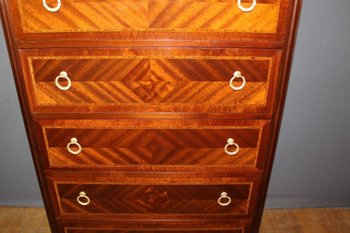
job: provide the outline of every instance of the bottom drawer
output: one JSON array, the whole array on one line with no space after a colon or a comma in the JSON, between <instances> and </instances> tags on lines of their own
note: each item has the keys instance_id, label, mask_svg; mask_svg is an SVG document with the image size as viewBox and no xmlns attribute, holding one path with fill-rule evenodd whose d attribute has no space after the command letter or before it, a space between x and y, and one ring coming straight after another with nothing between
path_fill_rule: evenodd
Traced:
<instances>
[{"instance_id":1,"label":"bottom drawer","mask_svg":"<svg viewBox=\"0 0 350 233\"><path fill-rule=\"evenodd\" d=\"M188 229L180 230L182 229L177 230L171 229L165 229L157 230L155 229L137 230L113 229L100 229L78 228L76 229L72 228L65 228L63 233L246 233L244 228L228 229Z\"/></svg>"},{"instance_id":2,"label":"bottom drawer","mask_svg":"<svg viewBox=\"0 0 350 233\"><path fill-rule=\"evenodd\" d=\"M165 221L136 222L130 222L126 221L120 222L90 222L78 221L66 222L60 225L60 233L250 233L250 226L249 222L245 221L239 221L232 221L221 222L223 221L210 222L206 221L202 222L176 221L163 222Z\"/></svg>"},{"instance_id":3,"label":"bottom drawer","mask_svg":"<svg viewBox=\"0 0 350 233\"><path fill-rule=\"evenodd\" d=\"M85 176L65 178L59 177L49 178L52 192L51 194L56 204L56 216L66 218L113 219L120 219L124 216L128 216L128 218L140 218L144 219L152 215L157 219L171 219L175 216L186 216L193 219L197 218L202 219L210 216L210 219L225 219L236 216L239 217L247 217L251 216L256 202L258 190L258 183L256 179L250 178L236 178L232 177L220 178L199 178L189 174L189 177L171 178L169 174L163 174L163 178L140 177L122 178L117 174L106 177L96 175L95 178Z\"/></svg>"},{"instance_id":4,"label":"bottom drawer","mask_svg":"<svg viewBox=\"0 0 350 233\"><path fill-rule=\"evenodd\" d=\"M153 213L157 214L161 213L172 214L222 214L245 215L248 213L249 202L253 183L239 183L220 185L204 184L206 185L136 185L114 184L57 184L57 188L59 196L59 201L62 213L117 214L134 214Z\"/></svg>"}]
</instances>

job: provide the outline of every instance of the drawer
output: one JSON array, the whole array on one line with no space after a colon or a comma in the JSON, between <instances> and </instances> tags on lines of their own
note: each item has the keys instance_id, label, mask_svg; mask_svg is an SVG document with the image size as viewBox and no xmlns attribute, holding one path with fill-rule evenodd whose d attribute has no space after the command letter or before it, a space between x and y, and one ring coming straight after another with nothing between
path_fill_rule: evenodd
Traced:
<instances>
[{"instance_id":1,"label":"drawer","mask_svg":"<svg viewBox=\"0 0 350 233\"><path fill-rule=\"evenodd\" d=\"M202 219L222 220L230 218L234 221L234 217L250 217L252 213L253 207L256 203L257 188L257 184L255 180L248 178L198 178L190 174L185 178L177 178L169 174L167 178L155 178L148 174L142 178L143 174L139 174L137 178L124 178L123 175L113 174L108 176L90 177L94 174L89 174L79 173L80 177L59 177L49 178L49 183L53 200L56 210L56 216L62 219L70 219L85 218L87 220L99 219L130 220L140 218L144 220L157 219L167 220L175 217L179 219Z\"/></svg>"},{"instance_id":2,"label":"drawer","mask_svg":"<svg viewBox=\"0 0 350 233\"><path fill-rule=\"evenodd\" d=\"M153 112L230 113L271 113L272 109L280 61L281 50L221 49L203 49L197 48L185 49L163 48L152 49L131 48L127 49L76 49L22 50L21 55L25 70L25 80L33 112L83 112L87 113L100 112Z\"/></svg>"},{"instance_id":3,"label":"drawer","mask_svg":"<svg viewBox=\"0 0 350 233\"><path fill-rule=\"evenodd\" d=\"M248 214L249 201L252 185L251 183L239 183L228 185L138 185L104 184L63 184L56 184L61 212L64 213L114 214L143 214L150 213L157 214L161 213L170 214L221 214L244 215ZM218 203L219 197L222 201L222 205L228 204L231 199L231 202L228 206L222 206Z\"/></svg>"},{"instance_id":4,"label":"drawer","mask_svg":"<svg viewBox=\"0 0 350 233\"><path fill-rule=\"evenodd\" d=\"M120 229L102 229L104 228L99 229L79 228L71 228L67 227L69 228L64 228L64 233L245 233L244 229L240 228L232 229L161 229L163 230L157 229L132 230Z\"/></svg>"},{"instance_id":5,"label":"drawer","mask_svg":"<svg viewBox=\"0 0 350 233\"><path fill-rule=\"evenodd\" d=\"M191 223L184 221L174 221L176 220L168 221L145 222L125 221L104 221L99 222L79 220L80 221L66 221L64 224L60 224L61 233L250 233L250 226L246 223L247 221L216 221L212 222L208 221L197 222L191 221Z\"/></svg>"},{"instance_id":6,"label":"drawer","mask_svg":"<svg viewBox=\"0 0 350 233\"><path fill-rule=\"evenodd\" d=\"M191 170L207 168L232 169L239 167L254 168L263 166L264 156L268 141L268 134L271 122L267 120L253 121L225 120L189 120L133 119L125 120L37 120L38 132L43 143L43 151L47 156L46 166L53 168L93 168L146 169L168 169L173 170L186 168ZM231 137L232 142L228 142Z\"/></svg>"},{"instance_id":7,"label":"drawer","mask_svg":"<svg viewBox=\"0 0 350 233\"><path fill-rule=\"evenodd\" d=\"M227 40L238 38L251 42L254 37L267 41L273 40L278 41L285 35L286 21L290 0L157 0L87 0L83 1L69 0L61 0L61 6L57 4L58 0L46 0L42 1L32 0L7 1L13 17L18 18L17 33L20 38L39 39L49 38L57 40L57 32L62 34L61 39L70 39L63 34L79 34L72 37L79 37L83 39L90 38L97 40L104 38L90 33L105 33L109 38L124 39L158 39L205 40ZM42 3L46 1L48 6L53 8L60 6L56 12L51 12ZM255 8L248 12L243 11L251 6Z\"/></svg>"}]
</instances>

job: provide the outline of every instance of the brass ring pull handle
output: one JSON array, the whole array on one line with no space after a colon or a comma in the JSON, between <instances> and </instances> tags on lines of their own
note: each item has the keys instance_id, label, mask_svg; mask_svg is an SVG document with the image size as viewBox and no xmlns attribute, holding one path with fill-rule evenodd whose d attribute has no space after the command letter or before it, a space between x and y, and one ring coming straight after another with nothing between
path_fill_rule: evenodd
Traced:
<instances>
[{"instance_id":1,"label":"brass ring pull handle","mask_svg":"<svg viewBox=\"0 0 350 233\"><path fill-rule=\"evenodd\" d=\"M222 192L220 197L219 197L217 201L219 205L223 206L227 206L231 204L231 199L227 194L226 192Z\"/></svg>"},{"instance_id":2,"label":"brass ring pull handle","mask_svg":"<svg viewBox=\"0 0 350 233\"><path fill-rule=\"evenodd\" d=\"M246 80L244 76L243 77L240 71L235 71L232 78L231 78L230 82L230 86L234 91L238 91L243 89L244 88L246 84ZM242 79L242 84L239 86L235 86L233 82L236 78L238 78Z\"/></svg>"},{"instance_id":3,"label":"brass ring pull handle","mask_svg":"<svg viewBox=\"0 0 350 233\"><path fill-rule=\"evenodd\" d=\"M234 142L234 139L230 138L227 141L227 143L224 149L225 153L232 156L232 155L236 155L239 152L240 148L238 144ZM229 146L233 146L237 148L233 151L229 151L228 147L231 147Z\"/></svg>"},{"instance_id":4,"label":"brass ring pull handle","mask_svg":"<svg viewBox=\"0 0 350 233\"><path fill-rule=\"evenodd\" d=\"M72 84L70 78L69 78L67 73L65 71L61 71L63 72L60 72L60 75L56 77L55 82L56 85L59 89L64 91L69 90ZM65 79L67 81L67 85L66 86L62 86L59 82L60 79Z\"/></svg>"},{"instance_id":5,"label":"brass ring pull handle","mask_svg":"<svg viewBox=\"0 0 350 233\"><path fill-rule=\"evenodd\" d=\"M43 0L43 5L47 11L52 12L57 12L61 7L61 0L57 0L57 4L56 7L51 7L47 5L46 0Z\"/></svg>"},{"instance_id":6,"label":"brass ring pull handle","mask_svg":"<svg viewBox=\"0 0 350 233\"><path fill-rule=\"evenodd\" d=\"M71 138L70 142L67 145L67 150L72 154L76 155L80 153L81 153L82 149L82 147L78 142L77 138ZM72 147L72 146L76 146L79 148L76 150L72 150L71 146Z\"/></svg>"},{"instance_id":7,"label":"brass ring pull handle","mask_svg":"<svg viewBox=\"0 0 350 233\"><path fill-rule=\"evenodd\" d=\"M90 204L90 199L86 194L86 193L82 191L82 192L79 193L79 195L76 199L79 204L83 206L86 206Z\"/></svg>"},{"instance_id":8,"label":"brass ring pull handle","mask_svg":"<svg viewBox=\"0 0 350 233\"><path fill-rule=\"evenodd\" d=\"M241 2L241 0L238 0L238 6L241 11L245 12L249 12L253 10L255 8L256 4L256 0L252 0L252 5L249 7L244 7Z\"/></svg>"}]
</instances>

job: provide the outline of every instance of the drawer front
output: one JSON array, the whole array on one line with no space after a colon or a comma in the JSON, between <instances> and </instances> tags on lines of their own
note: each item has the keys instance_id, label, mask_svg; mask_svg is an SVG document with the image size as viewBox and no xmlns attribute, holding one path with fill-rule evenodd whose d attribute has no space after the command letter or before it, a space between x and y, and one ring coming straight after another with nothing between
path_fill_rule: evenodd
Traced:
<instances>
[{"instance_id":1,"label":"drawer front","mask_svg":"<svg viewBox=\"0 0 350 233\"><path fill-rule=\"evenodd\" d=\"M235 33L273 34L280 33L285 27L285 21L290 0L241 0L241 8L249 8L256 1L255 7L249 12L245 12L240 8L239 0L122 0L87 0L83 1L69 0L62 0L58 12L51 12L44 6L43 1L29 0L18 0L11 3L12 8L16 10L20 18L20 23L19 28L24 33L47 33L68 32L72 33L83 32L147 32L180 33L193 34L193 38L198 33L216 32ZM58 0L45 0L48 6L53 8L57 6Z\"/></svg>"},{"instance_id":2,"label":"drawer front","mask_svg":"<svg viewBox=\"0 0 350 233\"><path fill-rule=\"evenodd\" d=\"M128 173L85 171L80 172L64 171L48 171L47 175L49 191L56 217L67 220L106 221L143 221L148 223L172 221L192 221L193 223L201 221L209 221L214 224L215 220L233 224L237 220L247 221L255 214L260 188L260 177L249 177L231 176L220 173L202 173L196 176L192 173L140 173L134 174ZM178 229L184 227L172 227Z\"/></svg>"},{"instance_id":3,"label":"drawer front","mask_svg":"<svg viewBox=\"0 0 350 233\"><path fill-rule=\"evenodd\" d=\"M174 112L264 113L271 112L278 72L281 52L277 50L208 49L136 49L127 49L95 50L91 49L69 50L25 50L21 51L23 63L27 67L26 80L28 91L32 97L31 102L32 110L40 112L153 112L161 111ZM238 70L242 75L236 75Z\"/></svg>"},{"instance_id":4,"label":"drawer front","mask_svg":"<svg viewBox=\"0 0 350 233\"><path fill-rule=\"evenodd\" d=\"M145 230L129 230L119 229L121 230L115 229L106 229L108 230L103 229L99 229L79 228L77 229L65 228L65 233L244 233L244 229L227 229L223 230L219 229L210 229L180 230L169 229L157 230L153 230L149 229Z\"/></svg>"},{"instance_id":5,"label":"drawer front","mask_svg":"<svg viewBox=\"0 0 350 233\"><path fill-rule=\"evenodd\" d=\"M227 221L202 221L198 222L191 221L191 224L187 221L178 221L174 220L170 221L142 222L132 222L126 220L122 221L102 221L104 222L86 221L81 220L79 221L69 221L59 225L62 233L250 233L250 226L246 220L234 221L231 220Z\"/></svg>"},{"instance_id":6,"label":"drawer front","mask_svg":"<svg viewBox=\"0 0 350 233\"><path fill-rule=\"evenodd\" d=\"M228 185L135 185L101 184L57 184L56 188L59 196L59 201L62 213L119 214L143 214L150 213L157 214L161 213L168 214L221 214L244 215L248 214L249 200L251 195L252 183L239 183ZM226 197L221 199L223 204L229 203L229 197L232 203L227 206L222 206L218 204L218 199L222 196ZM81 203L78 203L78 197Z\"/></svg>"},{"instance_id":7,"label":"drawer front","mask_svg":"<svg viewBox=\"0 0 350 233\"><path fill-rule=\"evenodd\" d=\"M136 167L140 169L145 169L150 166L171 169L178 169L185 166L189 169L200 169L204 167L224 167L228 168L247 167L253 168L262 166L268 138L269 121L237 121L233 120L227 121L173 120L133 120L44 120L38 121L38 128L45 145L49 166L56 168L97 168L118 167L122 169L129 167ZM233 139L232 143L227 142L229 138Z\"/></svg>"}]
</instances>

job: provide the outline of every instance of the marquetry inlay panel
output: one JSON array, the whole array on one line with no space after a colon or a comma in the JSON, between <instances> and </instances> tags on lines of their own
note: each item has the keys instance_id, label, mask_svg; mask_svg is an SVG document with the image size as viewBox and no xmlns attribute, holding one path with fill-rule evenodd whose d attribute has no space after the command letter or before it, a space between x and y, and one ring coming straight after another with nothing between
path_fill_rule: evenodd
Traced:
<instances>
[{"instance_id":1,"label":"marquetry inlay panel","mask_svg":"<svg viewBox=\"0 0 350 233\"><path fill-rule=\"evenodd\" d=\"M180 221L163 222L155 223L149 222L145 224L134 224L130 229L126 229L131 223L124 221L115 222L117 221L105 222L104 226L99 226L96 222L92 221L86 222L77 222L69 221L61 225L64 233L248 233L250 228L249 224L243 221L231 221L228 223L219 222L216 226L211 222L199 224L192 221Z\"/></svg>"},{"instance_id":2,"label":"marquetry inlay panel","mask_svg":"<svg viewBox=\"0 0 350 233\"><path fill-rule=\"evenodd\" d=\"M256 167L258 162L263 160L263 153L265 149L269 123L268 121L258 121L246 122L242 121L230 122L226 125L218 126L213 126L208 122L198 126L198 121L185 121L174 127L174 121L164 121L163 128L158 121L150 121L142 127L137 120L127 122L119 121L110 127L111 121L64 121L62 126L53 121L39 123L41 128L40 132L44 138L50 167L78 167L82 168L95 167L103 168L108 167L146 165L180 166L231 167ZM235 155L229 155L225 153L224 148L229 138L233 138L239 146L239 152ZM74 136L83 149L79 154L73 155L67 149L67 145ZM229 150L236 151L236 146L230 146Z\"/></svg>"},{"instance_id":3,"label":"marquetry inlay panel","mask_svg":"<svg viewBox=\"0 0 350 233\"><path fill-rule=\"evenodd\" d=\"M66 228L66 233L244 233L244 229L226 229L228 230L216 229L210 230L206 229L202 229L182 230L171 229L161 230L154 230L150 229L140 230L126 230L128 231L122 230L112 230L96 229L82 228L74 229L70 228Z\"/></svg>"},{"instance_id":4,"label":"marquetry inlay panel","mask_svg":"<svg viewBox=\"0 0 350 233\"><path fill-rule=\"evenodd\" d=\"M207 49L192 49L176 50L159 48L155 51L143 49L121 50L77 50L70 56L58 56L63 50L55 50L57 55L47 56L53 52L47 50L47 54L34 52L23 52L23 58L29 67L27 84L33 96L33 110L48 111L76 111L117 111L127 109L131 111L170 111L187 112L203 111L218 112L260 112L267 111L272 100L280 56L280 51L253 50ZM72 83L71 88L65 92L55 86L55 79L62 71L66 71ZM240 71L245 78L246 84L242 90L236 91L230 87L230 81L235 71ZM234 83L238 86L243 82L238 78Z\"/></svg>"},{"instance_id":5,"label":"marquetry inlay panel","mask_svg":"<svg viewBox=\"0 0 350 233\"><path fill-rule=\"evenodd\" d=\"M208 214L219 214L246 215L248 212L251 191L253 183L240 183L228 185L132 185L104 184L69 184L59 183L56 187L61 213L70 213L99 214L103 213L110 214L143 214L148 213L181 214L201 214L204 212ZM217 201L223 191L227 193L232 200L231 204L226 207L220 206ZM89 205L83 206L78 203L76 199L81 191L84 191L91 201Z\"/></svg>"},{"instance_id":6,"label":"marquetry inlay panel","mask_svg":"<svg viewBox=\"0 0 350 233\"><path fill-rule=\"evenodd\" d=\"M36 170L52 233L258 233L274 157L287 87L301 4L301 0L0 0L1 19L11 59L15 81Z\"/></svg>"},{"instance_id":7,"label":"marquetry inlay panel","mask_svg":"<svg viewBox=\"0 0 350 233\"><path fill-rule=\"evenodd\" d=\"M244 13L238 8L237 1L233 0L123 0L125 1L117 0L88 0L84 1L66 0L62 0L62 5L59 11L54 14L46 10L42 5L42 1L30 0L17 0L22 24L23 32L28 33L71 32L99 32L108 31L113 32L132 31L181 31L194 33L200 31L244 32L257 33L276 33L279 23L279 15L282 7L286 0L260 0L257 5L254 11L249 14ZM242 0L243 4L248 5L250 1ZM56 5L55 1L51 1L52 6Z\"/></svg>"}]
</instances>

